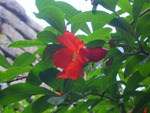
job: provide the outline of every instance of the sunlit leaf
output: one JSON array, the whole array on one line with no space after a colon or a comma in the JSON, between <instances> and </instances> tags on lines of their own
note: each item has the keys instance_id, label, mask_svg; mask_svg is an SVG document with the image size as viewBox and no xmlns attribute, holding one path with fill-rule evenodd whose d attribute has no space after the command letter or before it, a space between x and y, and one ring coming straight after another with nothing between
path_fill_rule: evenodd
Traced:
<instances>
[{"instance_id":1,"label":"sunlit leaf","mask_svg":"<svg viewBox=\"0 0 150 113\"><path fill-rule=\"evenodd\" d=\"M18 48L28 47L37 46L46 46L47 44L42 42L39 40L18 40L20 41L16 41L10 44L9 47Z\"/></svg>"},{"instance_id":2,"label":"sunlit leaf","mask_svg":"<svg viewBox=\"0 0 150 113\"><path fill-rule=\"evenodd\" d=\"M56 42L56 38L57 36L53 33L49 31L43 31L37 34L37 39L43 42L48 43Z\"/></svg>"},{"instance_id":3,"label":"sunlit leaf","mask_svg":"<svg viewBox=\"0 0 150 113\"><path fill-rule=\"evenodd\" d=\"M18 56L14 61L12 65L12 67L13 67L19 66L17 67L21 66L19 67L28 66L33 63L36 59L34 55L28 52L24 52L24 53Z\"/></svg>"},{"instance_id":4,"label":"sunlit leaf","mask_svg":"<svg viewBox=\"0 0 150 113\"><path fill-rule=\"evenodd\" d=\"M0 105L7 105L21 100L24 99L28 98L33 95L42 94L53 94L52 92L46 89L41 87L35 86L25 83L20 83L13 85L8 87L8 88L5 89L0 91L0 97L2 97L0 100Z\"/></svg>"},{"instance_id":5,"label":"sunlit leaf","mask_svg":"<svg viewBox=\"0 0 150 113\"><path fill-rule=\"evenodd\" d=\"M51 6L47 6L49 7L46 7L41 10L40 11L39 13L35 14L37 17L43 19L56 29L61 32L63 33L64 29L65 31L65 26L64 15L63 10L62 12L59 8Z\"/></svg>"},{"instance_id":6,"label":"sunlit leaf","mask_svg":"<svg viewBox=\"0 0 150 113\"><path fill-rule=\"evenodd\" d=\"M10 63L8 62L4 56L0 54L0 66L1 66L7 69L11 67Z\"/></svg>"}]
</instances>

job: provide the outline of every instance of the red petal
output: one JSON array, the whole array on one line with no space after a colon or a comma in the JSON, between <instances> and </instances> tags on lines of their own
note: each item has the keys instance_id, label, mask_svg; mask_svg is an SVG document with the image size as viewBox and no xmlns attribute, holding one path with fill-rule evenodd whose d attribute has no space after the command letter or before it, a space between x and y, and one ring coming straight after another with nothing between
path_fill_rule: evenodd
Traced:
<instances>
[{"instance_id":1,"label":"red petal","mask_svg":"<svg viewBox=\"0 0 150 113\"><path fill-rule=\"evenodd\" d=\"M66 32L65 30L63 35L58 37L57 40L61 45L65 46L70 49L74 51L77 51L80 45L81 46L83 47L84 46L83 41L79 40L75 35L67 31Z\"/></svg>"},{"instance_id":2,"label":"red petal","mask_svg":"<svg viewBox=\"0 0 150 113\"><path fill-rule=\"evenodd\" d=\"M83 70L82 71L83 65L79 62L81 61L76 60L78 61L75 61L71 63L70 64L67 69L62 71L62 72L57 75L57 78L68 78L74 80L78 79L78 78L81 74L83 76L84 75Z\"/></svg>"},{"instance_id":3,"label":"red petal","mask_svg":"<svg viewBox=\"0 0 150 113\"><path fill-rule=\"evenodd\" d=\"M143 113L147 113L147 111L148 107L145 107L143 111Z\"/></svg>"},{"instance_id":4,"label":"red petal","mask_svg":"<svg viewBox=\"0 0 150 113\"><path fill-rule=\"evenodd\" d=\"M88 58L90 62L97 62L103 59L106 55L108 51L109 50L104 49L100 47L92 48L86 48L88 47L84 48L84 52L86 57Z\"/></svg>"},{"instance_id":5,"label":"red petal","mask_svg":"<svg viewBox=\"0 0 150 113\"><path fill-rule=\"evenodd\" d=\"M78 54L78 58L79 60L83 65L89 61L89 60L85 55L84 49L83 48L81 49L80 50Z\"/></svg>"},{"instance_id":6,"label":"red petal","mask_svg":"<svg viewBox=\"0 0 150 113\"><path fill-rule=\"evenodd\" d=\"M66 48L63 48L63 49L56 51L52 57L52 60L55 66L58 67L65 69L69 66L68 65L72 62L73 52L70 50Z\"/></svg>"}]
</instances>

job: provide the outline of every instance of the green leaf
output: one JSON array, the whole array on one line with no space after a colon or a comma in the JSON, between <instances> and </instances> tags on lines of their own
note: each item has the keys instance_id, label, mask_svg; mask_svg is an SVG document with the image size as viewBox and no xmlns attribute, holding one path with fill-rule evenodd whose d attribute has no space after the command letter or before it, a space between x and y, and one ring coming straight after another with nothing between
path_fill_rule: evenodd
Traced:
<instances>
[{"instance_id":1,"label":"green leaf","mask_svg":"<svg viewBox=\"0 0 150 113\"><path fill-rule=\"evenodd\" d=\"M147 62L147 63L139 67L139 71L141 75L145 78L150 76L150 72L149 68L150 66L150 62Z\"/></svg>"},{"instance_id":2,"label":"green leaf","mask_svg":"<svg viewBox=\"0 0 150 113\"><path fill-rule=\"evenodd\" d=\"M35 2L37 7L39 11L46 7L51 6L55 4L55 1L53 0L43 0L45 1L41 0L36 0Z\"/></svg>"},{"instance_id":3,"label":"green leaf","mask_svg":"<svg viewBox=\"0 0 150 113\"><path fill-rule=\"evenodd\" d=\"M29 72L31 69L31 67L14 67L10 68L4 72L0 72L1 76L0 77L0 81L9 81L16 77L17 76L26 72Z\"/></svg>"},{"instance_id":4,"label":"green leaf","mask_svg":"<svg viewBox=\"0 0 150 113\"><path fill-rule=\"evenodd\" d=\"M139 65L142 65L148 63L150 60L150 54L149 56L144 59L144 60L139 63Z\"/></svg>"},{"instance_id":5,"label":"green leaf","mask_svg":"<svg viewBox=\"0 0 150 113\"><path fill-rule=\"evenodd\" d=\"M67 20L69 20L79 12L78 10L71 5L65 2L57 1L56 2L56 6L62 10L65 14L66 21Z\"/></svg>"},{"instance_id":6,"label":"green leaf","mask_svg":"<svg viewBox=\"0 0 150 113\"><path fill-rule=\"evenodd\" d=\"M122 9L120 10L124 10L124 11L129 13L131 16L132 12L132 6L128 0L118 0L118 6Z\"/></svg>"},{"instance_id":7,"label":"green leaf","mask_svg":"<svg viewBox=\"0 0 150 113\"><path fill-rule=\"evenodd\" d=\"M137 101L135 107L133 111L133 113L141 113L142 112L144 107L147 107L148 103L149 105L150 99L149 101L150 95L150 90L148 90L145 95L141 95L143 96L139 98L141 99L137 99L139 100ZM150 113L148 112L149 110L148 110L147 113ZM147 108L149 109L149 107ZM143 113L144 113L144 112L143 111Z\"/></svg>"},{"instance_id":8,"label":"green leaf","mask_svg":"<svg viewBox=\"0 0 150 113\"><path fill-rule=\"evenodd\" d=\"M5 89L0 91L0 97L2 97L0 100L0 105L7 105L21 100L24 99L28 98L33 95L42 94L49 94L47 95L53 94L52 92L44 88L35 86L25 83L20 83L13 85L8 87L8 88Z\"/></svg>"},{"instance_id":9,"label":"green leaf","mask_svg":"<svg viewBox=\"0 0 150 113\"><path fill-rule=\"evenodd\" d=\"M23 113L34 113L32 111L32 107L33 103L30 103L27 107L26 106L22 112Z\"/></svg>"},{"instance_id":10,"label":"green leaf","mask_svg":"<svg viewBox=\"0 0 150 113\"><path fill-rule=\"evenodd\" d=\"M123 42L127 44L127 51L132 52L134 52L135 44L135 37L129 32L128 32L125 30L118 28L117 27L117 31L119 35Z\"/></svg>"},{"instance_id":11,"label":"green leaf","mask_svg":"<svg viewBox=\"0 0 150 113\"><path fill-rule=\"evenodd\" d=\"M5 71L1 71L0 69L0 82L7 80L5 79L6 77L6 72Z\"/></svg>"},{"instance_id":12,"label":"green leaf","mask_svg":"<svg viewBox=\"0 0 150 113\"><path fill-rule=\"evenodd\" d=\"M45 59L51 59L53 55L56 51L61 49L63 47L61 45L57 44L51 44L49 45L45 48L43 52L42 57L43 61Z\"/></svg>"},{"instance_id":13,"label":"green leaf","mask_svg":"<svg viewBox=\"0 0 150 113\"><path fill-rule=\"evenodd\" d=\"M98 11L96 12L98 13L94 14L90 11L85 11L87 12L83 12L76 15L67 22L70 24L77 24L78 23L79 24L89 22L93 22L99 24L103 26L106 24L108 24L114 17L115 19L115 15L113 14L109 14L108 16L108 13L102 11Z\"/></svg>"},{"instance_id":14,"label":"green leaf","mask_svg":"<svg viewBox=\"0 0 150 113\"><path fill-rule=\"evenodd\" d=\"M128 31L129 29L128 29L131 26L125 20L123 20L123 18L119 18L119 19L118 18L115 18L111 20L110 25L118 29L119 28L119 29L123 29L123 30ZM122 19L122 20L121 20ZM127 26L128 25L128 26Z\"/></svg>"},{"instance_id":15,"label":"green leaf","mask_svg":"<svg viewBox=\"0 0 150 113\"><path fill-rule=\"evenodd\" d=\"M79 103L77 106L78 107L72 108L71 113L87 113L88 107L89 107L97 101L99 99L90 99L88 100L84 102L84 101Z\"/></svg>"},{"instance_id":16,"label":"green leaf","mask_svg":"<svg viewBox=\"0 0 150 113\"><path fill-rule=\"evenodd\" d=\"M86 45L86 46L91 48L98 47L103 47L103 46L106 42L103 40L93 40L95 41L88 42Z\"/></svg>"},{"instance_id":17,"label":"green leaf","mask_svg":"<svg viewBox=\"0 0 150 113\"><path fill-rule=\"evenodd\" d=\"M26 82L33 85L37 85L37 86L41 84L42 82L39 75L40 72L52 66L53 66L53 65L50 59L44 59L46 60L39 61L32 69L28 75L26 79Z\"/></svg>"},{"instance_id":18,"label":"green leaf","mask_svg":"<svg viewBox=\"0 0 150 113\"><path fill-rule=\"evenodd\" d=\"M17 57L14 61L12 65L12 67L18 67L16 66L21 67L28 66L33 63L36 59L34 55L28 52L25 52L23 53Z\"/></svg>"},{"instance_id":19,"label":"green leaf","mask_svg":"<svg viewBox=\"0 0 150 113\"><path fill-rule=\"evenodd\" d=\"M14 42L9 45L9 47L19 48L26 47L39 46L46 46L47 44L42 42L39 40L20 40L15 42Z\"/></svg>"},{"instance_id":20,"label":"green leaf","mask_svg":"<svg viewBox=\"0 0 150 113\"><path fill-rule=\"evenodd\" d=\"M94 76L90 78L87 82L87 89L85 90L94 90L95 89L101 92L105 91L107 86L110 84L110 81L109 81L111 77L112 76Z\"/></svg>"},{"instance_id":21,"label":"green leaf","mask_svg":"<svg viewBox=\"0 0 150 113\"><path fill-rule=\"evenodd\" d=\"M43 42L47 43L56 42L57 41L56 38L57 36L53 33L49 31L43 31L37 34L37 39Z\"/></svg>"},{"instance_id":22,"label":"green leaf","mask_svg":"<svg viewBox=\"0 0 150 113\"><path fill-rule=\"evenodd\" d=\"M86 82L83 77L79 77L78 79L74 81L69 81L72 82L73 86L72 84L71 91L75 93L80 92L78 93L83 92L84 92L86 88ZM79 95L75 95L78 97L79 97ZM74 98L73 96L72 98ZM67 83L66 84L67 86ZM68 83L68 85L69 85L69 84ZM81 98L81 95L80 96ZM71 101L71 100L70 99L70 101Z\"/></svg>"},{"instance_id":23,"label":"green leaf","mask_svg":"<svg viewBox=\"0 0 150 113\"><path fill-rule=\"evenodd\" d=\"M124 91L124 92L128 92L133 90L138 87L139 83L143 80L144 80L144 76L143 78L140 73L138 71L136 72L132 75L131 76L128 80L127 83L126 87ZM134 81L134 82L133 83L133 81Z\"/></svg>"},{"instance_id":24,"label":"green leaf","mask_svg":"<svg viewBox=\"0 0 150 113\"><path fill-rule=\"evenodd\" d=\"M62 95L64 96L58 97L52 97L47 100L47 102L53 104L58 105L62 103L65 99L67 97L68 93L64 94Z\"/></svg>"},{"instance_id":25,"label":"green leaf","mask_svg":"<svg viewBox=\"0 0 150 113\"><path fill-rule=\"evenodd\" d=\"M102 28L100 29L93 32L93 33L86 37L87 38L83 40L86 42L88 42L96 40L106 40L107 41L109 37L110 39L110 32L113 30L109 28Z\"/></svg>"},{"instance_id":26,"label":"green leaf","mask_svg":"<svg viewBox=\"0 0 150 113\"><path fill-rule=\"evenodd\" d=\"M46 7L41 10L40 11L38 14L35 14L38 18L43 19L47 22L53 27L59 31L63 33L64 29L65 31L65 26L64 15L63 11L56 7L50 6L48 7Z\"/></svg>"},{"instance_id":27,"label":"green leaf","mask_svg":"<svg viewBox=\"0 0 150 113\"><path fill-rule=\"evenodd\" d=\"M14 108L12 106L8 106L4 109L3 113L14 113Z\"/></svg>"},{"instance_id":28,"label":"green leaf","mask_svg":"<svg viewBox=\"0 0 150 113\"><path fill-rule=\"evenodd\" d=\"M125 68L124 74L124 78L126 78L138 70L139 66L139 64L144 58L145 60L145 56L141 55L139 56L132 56L127 59L127 62ZM132 64L132 65L131 66L131 64Z\"/></svg>"},{"instance_id":29,"label":"green leaf","mask_svg":"<svg viewBox=\"0 0 150 113\"><path fill-rule=\"evenodd\" d=\"M132 15L133 15L134 21L136 24L136 20L137 21L141 11L144 4L145 0L134 0L133 3Z\"/></svg>"},{"instance_id":30,"label":"green leaf","mask_svg":"<svg viewBox=\"0 0 150 113\"><path fill-rule=\"evenodd\" d=\"M40 77L43 82L48 85L52 88L56 89L55 90L59 89L62 90L63 85L63 81L65 80L61 79L58 79L56 78L57 74L61 71L56 70L58 69L53 68L49 68L45 70L40 72Z\"/></svg>"},{"instance_id":31,"label":"green leaf","mask_svg":"<svg viewBox=\"0 0 150 113\"><path fill-rule=\"evenodd\" d=\"M39 98L33 103L32 108L32 113L42 113L46 110L51 107L54 107L49 103L47 101L50 96L48 94L47 96L43 96Z\"/></svg>"},{"instance_id":32,"label":"green leaf","mask_svg":"<svg viewBox=\"0 0 150 113\"><path fill-rule=\"evenodd\" d=\"M150 22L149 17L150 19L150 13L143 15L142 17L138 19L137 24L136 31L137 29L137 34L139 37L141 34L144 39L150 35L149 31L150 27Z\"/></svg>"},{"instance_id":33,"label":"green leaf","mask_svg":"<svg viewBox=\"0 0 150 113\"><path fill-rule=\"evenodd\" d=\"M107 9L110 10L114 12L116 7L116 5L118 1L119 0L97 0L97 2Z\"/></svg>"},{"instance_id":34,"label":"green leaf","mask_svg":"<svg viewBox=\"0 0 150 113\"><path fill-rule=\"evenodd\" d=\"M4 56L0 54L0 66L1 66L7 69L11 67L10 63L8 62Z\"/></svg>"},{"instance_id":35,"label":"green leaf","mask_svg":"<svg viewBox=\"0 0 150 113\"><path fill-rule=\"evenodd\" d=\"M88 23L81 23L77 24L72 24L71 27L71 32L75 34L79 29L87 34L90 34L91 32L88 25L86 24Z\"/></svg>"}]
</instances>

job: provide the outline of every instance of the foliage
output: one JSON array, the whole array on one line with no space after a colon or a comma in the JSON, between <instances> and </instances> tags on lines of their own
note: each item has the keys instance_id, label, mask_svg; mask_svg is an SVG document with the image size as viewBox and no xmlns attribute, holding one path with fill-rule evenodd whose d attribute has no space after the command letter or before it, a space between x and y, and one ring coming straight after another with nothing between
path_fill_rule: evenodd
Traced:
<instances>
[{"instance_id":1,"label":"foliage","mask_svg":"<svg viewBox=\"0 0 150 113\"><path fill-rule=\"evenodd\" d=\"M13 43L8 47L14 47L19 48L24 47L37 46L39 49L32 54L26 52L17 57L12 65L0 54L0 66L6 70L4 71L0 71L0 79L1 85L5 83L9 86L4 89L0 89L0 112L7 113L21 112L26 113L78 113L76 112L85 113L142 113L146 107L148 113L150 110L150 68L150 31L149 33L150 25L150 0L92 0L93 10L82 12L65 2L50 0L36 0L36 5L40 13L35 14L38 18L43 19L51 25L38 34L36 39L31 41L18 41ZM86 75L85 79L81 77L76 80L56 78L56 77L60 70L55 67L52 61L52 56L56 51L61 49L63 47L57 42L56 38L61 35L65 29L70 29L71 32L77 35L79 39L82 39L87 47L103 47L108 49L107 56L101 62L93 63L87 63L84 67L84 71ZM13 81L21 79L19 75L26 72L28 74L25 83L17 83L13 85L9 84ZM106 11L98 10L98 7L103 7L112 13ZM45 83L48 87L41 87L41 83ZM38 63L34 63L38 54ZM121 9L116 10L118 5Z\"/></svg>"}]
</instances>

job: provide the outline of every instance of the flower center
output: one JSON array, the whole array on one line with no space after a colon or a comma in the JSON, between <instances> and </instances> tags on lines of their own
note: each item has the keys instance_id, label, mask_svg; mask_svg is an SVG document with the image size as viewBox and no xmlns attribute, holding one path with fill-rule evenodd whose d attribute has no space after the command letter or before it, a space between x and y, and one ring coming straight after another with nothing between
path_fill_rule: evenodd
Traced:
<instances>
[{"instance_id":1,"label":"flower center","mask_svg":"<svg viewBox=\"0 0 150 113\"><path fill-rule=\"evenodd\" d=\"M72 62L73 61L75 61L78 55L75 51L73 54Z\"/></svg>"}]
</instances>

